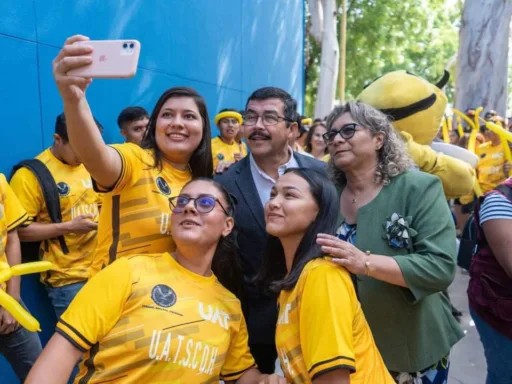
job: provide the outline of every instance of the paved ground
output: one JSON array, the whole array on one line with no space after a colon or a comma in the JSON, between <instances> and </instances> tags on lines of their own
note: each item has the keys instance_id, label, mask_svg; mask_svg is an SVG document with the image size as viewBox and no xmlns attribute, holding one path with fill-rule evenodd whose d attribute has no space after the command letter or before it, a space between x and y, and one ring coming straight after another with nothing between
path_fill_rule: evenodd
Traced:
<instances>
[{"instance_id":1,"label":"paved ground","mask_svg":"<svg viewBox=\"0 0 512 384\"><path fill-rule=\"evenodd\" d=\"M463 316L461 320L461 326L467 335L453 348L451 356L451 363L449 384L484 384L486 376L486 364L482 345L475 327L468 310L468 302L466 293L469 277L466 272L464 272L459 269L452 285L449 290L451 300L456 307L463 312Z\"/></svg>"}]
</instances>

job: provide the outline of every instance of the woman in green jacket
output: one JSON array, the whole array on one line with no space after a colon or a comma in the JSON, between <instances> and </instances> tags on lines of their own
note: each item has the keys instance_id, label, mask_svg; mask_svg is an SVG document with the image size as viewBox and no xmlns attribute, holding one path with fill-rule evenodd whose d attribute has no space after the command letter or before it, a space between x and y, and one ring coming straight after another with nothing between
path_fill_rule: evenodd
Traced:
<instances>
[{"instance_id":1,"label":"woman in green jacket","mask_svg":"<svg viewBox=\"0 0 512 384\"><path fill-rule=\"evenodd\" d=\"M360 102L350 102L334 109L327 120L327 133L323 136L329 148L331 173L340 193L341 224L335 236L319 233L317 241L324 251L338 258L337 262L358 277L358 289L362 307L387 367L398 383L417 383L428 384L442 382L448 378L450 349L464 335L451 313L449 302L442 293L453 281L456 268L456 236L452 217L445 199L441 183L437 177L412 169L413 163L387 117L376 109Z\"/></svg>"}]
</instances>

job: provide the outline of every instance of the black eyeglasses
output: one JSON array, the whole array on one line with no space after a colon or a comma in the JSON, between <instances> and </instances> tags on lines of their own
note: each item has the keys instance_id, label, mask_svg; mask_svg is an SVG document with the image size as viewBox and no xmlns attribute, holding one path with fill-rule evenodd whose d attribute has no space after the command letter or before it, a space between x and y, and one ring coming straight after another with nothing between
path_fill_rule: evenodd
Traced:
<instances>
[{"instance_id":1,"label":"black eyeglasses","mask_svg":"<svg viewBox=\"0 0 512 384\"><path fill-rule=\"evenodd\" d=\"M322 136L326 144L330 144L334 141L335 137L339 134L343 139L347 140L351 138L355 135L356 129L356 127L361 125L354 123L350 123L343 126L338 130L332 129L328 132L324 133Z\"/></svg>"},{"instance_id":2,"label":"black eyeglasses","mask_svg":"<svg viewBox=\"0 0 512 384\"><path fill-rule=\"evenodd\" d=\"M262 121L265 126L270 126L275 125L281 121L285 121L289 122L290 120L284 117L271 113L265 113L262 115L255 114L251 113L249 113L244 116L244 125L247 126L251 126L256 125L259 118L261 117Z\"/></svg>"},{"instance_id":3,"label":"black eyeglasses","mask_svg":"<svg viewBox=\"0 0 512 384\"><path fill-rule=\"evenodd\" d=\"M219 200L215 197L211 195L206 194L202 194L195 198L184 195L180 195L173 197L169 198L170 207L173 213L183 213L187 204L191 201L194 201L194 205L196 209L199 213L207 213L211 212L214 208L217 202L227 216L230 216L228 212Z\"/></svg>"}]
</instances>

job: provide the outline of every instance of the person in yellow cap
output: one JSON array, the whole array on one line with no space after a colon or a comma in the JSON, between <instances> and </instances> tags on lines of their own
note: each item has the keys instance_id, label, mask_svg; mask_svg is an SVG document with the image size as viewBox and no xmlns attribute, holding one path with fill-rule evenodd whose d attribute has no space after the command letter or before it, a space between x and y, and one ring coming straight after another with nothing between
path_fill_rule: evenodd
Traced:
<instances>
[{"instance_id":1,"label":"person in yellow cap","mask_svg":"<svg viewBox=\"0 0 512 384\"><path fill-rule=\"evenodd\" d=\"M233 109L222 109L215 117L214 121L218 128L220 133L216 138L212 139L211 145L214 171L219 174L228 169L231 165L240 160L247 155L247 146L241 141L237 140L237 137L241 129L242 121L243 123L242 115Z\"/></svg>"}]
</instances>

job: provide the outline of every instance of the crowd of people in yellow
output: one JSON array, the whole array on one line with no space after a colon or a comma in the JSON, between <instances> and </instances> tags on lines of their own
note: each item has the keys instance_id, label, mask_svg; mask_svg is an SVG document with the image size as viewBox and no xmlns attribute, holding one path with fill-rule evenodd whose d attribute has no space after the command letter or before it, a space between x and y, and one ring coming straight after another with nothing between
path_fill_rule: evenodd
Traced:
<instances>
[{"instance_id":1,"label":"crowd of people in yellow","mask_svg":"<svg viewBox=\"0 0 512 384\"><path fill-rule=\"evenodd\" d=\"M8 359L20 380L27 383L206 383L285 383L436 384L448 381L451 348L464 336L445 294L455 275L457 252L456 230L475 209L492 222L496 218L472 192L475 170L465 162L436 153L429 147L447 103L441 88L402 71L389 74L422 89L415 94L397 90L401 99L435 91L438 100L415 111L406 106L379 105L386 76L375 81L356 100L337 107L324 119L308 119L298 114L296 101L283 89L268 87L253 91L243 110L223 109L213 119L220 135L211 138L210 118L204 98L192 88L176 87L163 92L150 114L140 107L127 107L117 118L125 143L108 145L103 141L101 124L94 118L85 94L92 80L68 75L69 70L89 64L91 51L84 36L70 36L53 62L54 79L65 109L56 119L54 144L36 157L37 162L22 162L15 169L9 182L0 174L0 262L16 265L26 258L52 261L53 268L40 274L58 320L55 333L43 350L37 334L24 329L9 312L0 307L0 352ZM482 127L477 150L476 178L486 196L507 180L512 165L506 162L501 137ZM430 114L436 126L416 133L403 127L404 120ZM13 278L0 287L21 303L19 278ZM453 145L466 146L456 130L449 133ZM504 245L490 236L491 250L499 255ZM505 127L504 119L491 112L486 118ZM511 213L502 219L512 222L512 202L501 202ZM274 374L276 358L285 376ZM29 254L27 244L37 244L36 254ZM474 315L492 323L479 309ZM488 225L482 223L483 234L488 235Z\"/></svg>"}]
</instances>

